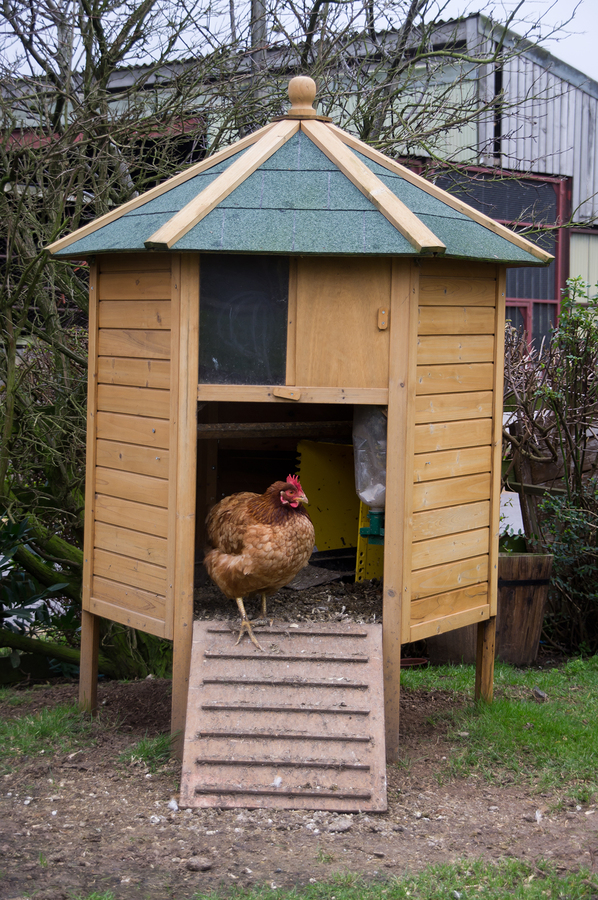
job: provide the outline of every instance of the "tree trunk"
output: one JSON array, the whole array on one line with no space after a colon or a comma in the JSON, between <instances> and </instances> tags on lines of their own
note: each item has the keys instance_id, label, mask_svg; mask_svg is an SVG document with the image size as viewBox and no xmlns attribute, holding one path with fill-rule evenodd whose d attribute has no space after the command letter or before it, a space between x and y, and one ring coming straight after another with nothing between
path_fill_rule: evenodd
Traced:
<instances>
[{"instance_id":1,"label":"tree trunk","mask_svg":"<svg viewBox=\"0 0 598 900\"><path fill-rule=\"evenodd\" d=\"M0 629L0 647L8 647L28 653L32 653L76 665L80 665L80 651L77 649L33 638L4 629ZM124 665L117 665L100 654L99 663L99 671L112 678L129 678L137 674L131 672L130 668Z\"/></svg>"},{"instance_id":2,"label":"tree trunk","mask_svg":"<svg viewBox=\"0 0 598 900\"><path fill-rule=\"evenodd\" d=\"M81 599L81 579L76 577L73 573L56 570L52 564L46 562L24 546L20 546L14 555L14 560L44 587L50 588L59 583L67 584L60 591L66 596L80 605Z\"/></svg>"}]
</instances>

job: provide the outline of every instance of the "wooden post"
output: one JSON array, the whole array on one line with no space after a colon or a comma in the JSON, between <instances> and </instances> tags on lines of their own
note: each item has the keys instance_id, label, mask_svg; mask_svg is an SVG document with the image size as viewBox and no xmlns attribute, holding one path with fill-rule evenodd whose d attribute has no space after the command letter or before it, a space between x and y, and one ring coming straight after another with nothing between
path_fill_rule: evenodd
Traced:
<instances>
[{"instance_id":1,"label":"wooden post","mask_svg":"<svg viewBox=\"0 0 598 900\"><path fill-rule=\"evenodd\" d=\"M493 435L492 458L489 563L489 595L490 619L478 624L478 634L476 664L475 699L491 702L493 697L493 684L498 586L498 550L500 515L503 397L506 270L504 266L497 266L496 273L495 338L493 385Z\"/></svg>"},{"instance_id":2,"label":"wooden post","mask_svg":"<svg viewBox=\"0 0 598 900\"><path fill-rule=\"evenodd\" d=\"M496 617L494 616L489 619L478 623L477 635L476 675L474 696L476 701L480 699L488 703L492 703L493 695L493 682L495 649Z\"/></svg>"},{"instance_id":3,"label":"wooden post","mask_svg":"<svg viewBox=\"0 0 598 900\"><path fill-rule=\"evenodd\" d=\"M413 457L415 401L415 368L417 344L417 273L411 261L396 260L392 262L390 329L389 389L388 406L383 609L383 643L386 743L387 760L392 761L398 759L399 743L400 687L401 647L405 621L409 622L410 607Z\"/></svg>"},{"instance_id":4,"label":"wooden post","mask_svg":"<svg viewBox=\"0 0 598 900\"><path fill-rule=\"evenodd\" d=\"M82 710L93 713L97 711L98 704L97 699L99 642L99 631L100 617L86 610L82 610L81 627L81 646L79 692L79 705Z\"/></svg>"},{"instance_id":5,"label":"wooden post","mask_svg":"<svg viewBox=\"0 0 598 900\"><path fill-rule=\"evenodd\" d=\"M199 255L186 255L172 259L172 298L177 307L176 319L177 325L172 341L177 360L173 367L177 383L171 416L171 433L175 441L171 445L176 501L170 520L170 535L174 536L173 581L174 599L172 709L171 726L176 754L182 757L192 644L195 543L197 424L197 396L199 337Z\"/></svg>"},{"instance_id":6,"label":"wooden post","mask_svg":"<svg viewBox=\"0 0 598 900\"><path fill-rule=\"evenodd\" d=\"M97 396L98 368L97 349L98 307L98 266L94 260L90 266L88 338L88 375L87 410L85 512L84 517L84 559L82 587L81 652L80 658L79 705L88 712L95 712L97 708L97 692L100 618L90 611L91 586L93 566L95 491Z\"/></svg>"}]
</instances>

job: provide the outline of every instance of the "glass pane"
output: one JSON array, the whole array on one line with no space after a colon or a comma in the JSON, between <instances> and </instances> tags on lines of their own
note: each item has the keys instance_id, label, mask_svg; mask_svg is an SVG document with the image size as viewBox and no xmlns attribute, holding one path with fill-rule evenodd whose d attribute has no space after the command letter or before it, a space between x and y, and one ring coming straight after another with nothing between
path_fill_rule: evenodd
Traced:
<instances>
[{"instance_id":1,"label":"glass pane","mask_svg":"<svg viewBox=\"0 0 598 900\"><path fill-rule=\"evenodd\" d=\"M284 384L286 373L286 348L288 300L289 261L287 257L202 254L200 264L200 321L199 382L217 384Z\"/></svg>"},{"instance_id":2,"label":"glass pane","mask_svg":"<svg viewBox=\"0 0 598 900\"><path fill-rule=\"evenodd\" d=\"M551 337L552 329L555 325L557 308L555 304L541 303L533 303L533 319L532 334L535 346L539 348L544 338L547 343Z\"/></svg>"}]
</instances>

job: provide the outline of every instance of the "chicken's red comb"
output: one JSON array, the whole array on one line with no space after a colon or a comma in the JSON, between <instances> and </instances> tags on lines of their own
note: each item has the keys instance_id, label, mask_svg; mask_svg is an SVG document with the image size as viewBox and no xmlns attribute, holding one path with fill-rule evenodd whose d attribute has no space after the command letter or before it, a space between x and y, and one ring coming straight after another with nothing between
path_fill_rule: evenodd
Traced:
<instances>
[{"instance_id":1,"label":"chicken's red comb","mask_svg":"<svg viewBox=\"0 0 598 900\"><path fill-rule=\"evenodd\" d=\"M298 477L293 475L289 475L287 478L287 483L291 483L294 487L300 491L302 491L302 490Z\"/></svg>"}]
</instances>

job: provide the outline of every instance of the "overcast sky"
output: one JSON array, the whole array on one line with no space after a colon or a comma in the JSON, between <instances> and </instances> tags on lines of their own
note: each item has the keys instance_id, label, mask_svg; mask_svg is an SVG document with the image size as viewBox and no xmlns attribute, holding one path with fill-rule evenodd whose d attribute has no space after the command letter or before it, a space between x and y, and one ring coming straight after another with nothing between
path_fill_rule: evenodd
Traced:
<instances>
[{"instance_id":1,"label":"overcast sky","mask_svg":"<svg viewBox=\"0 0 598 900\"><path fill-rule=\"evenodd\" d=\"M541 26L529 35L556 56L594 79L598 82L598 0L525 0L512 29L520 33L527 33L528 29L541 19ZM443 18L480 11L498 21L505 21L506 15L518 5L514 0L497 0L486 4L470 0L450 0L448 6L443 9ZM558 38L542 39L550 29L559 26L574 14L574 20L559 31Z\"/></svg>"},{"instance_id":2,"label":"overcast sky","mask_svg":"<svg viewBox=\"0 0 598 900\"><path fill-rule=\"evenodd\" d=\"M560 41L547 41L545 45L552 53L571 65L598 81L598 0L582 0L571 24L565 27L566 34ZM550 18L567 17L574 11L576 5L570 0L558 0L553 5L554 9L549 12Z\"/></svg>"}]
</instances>

